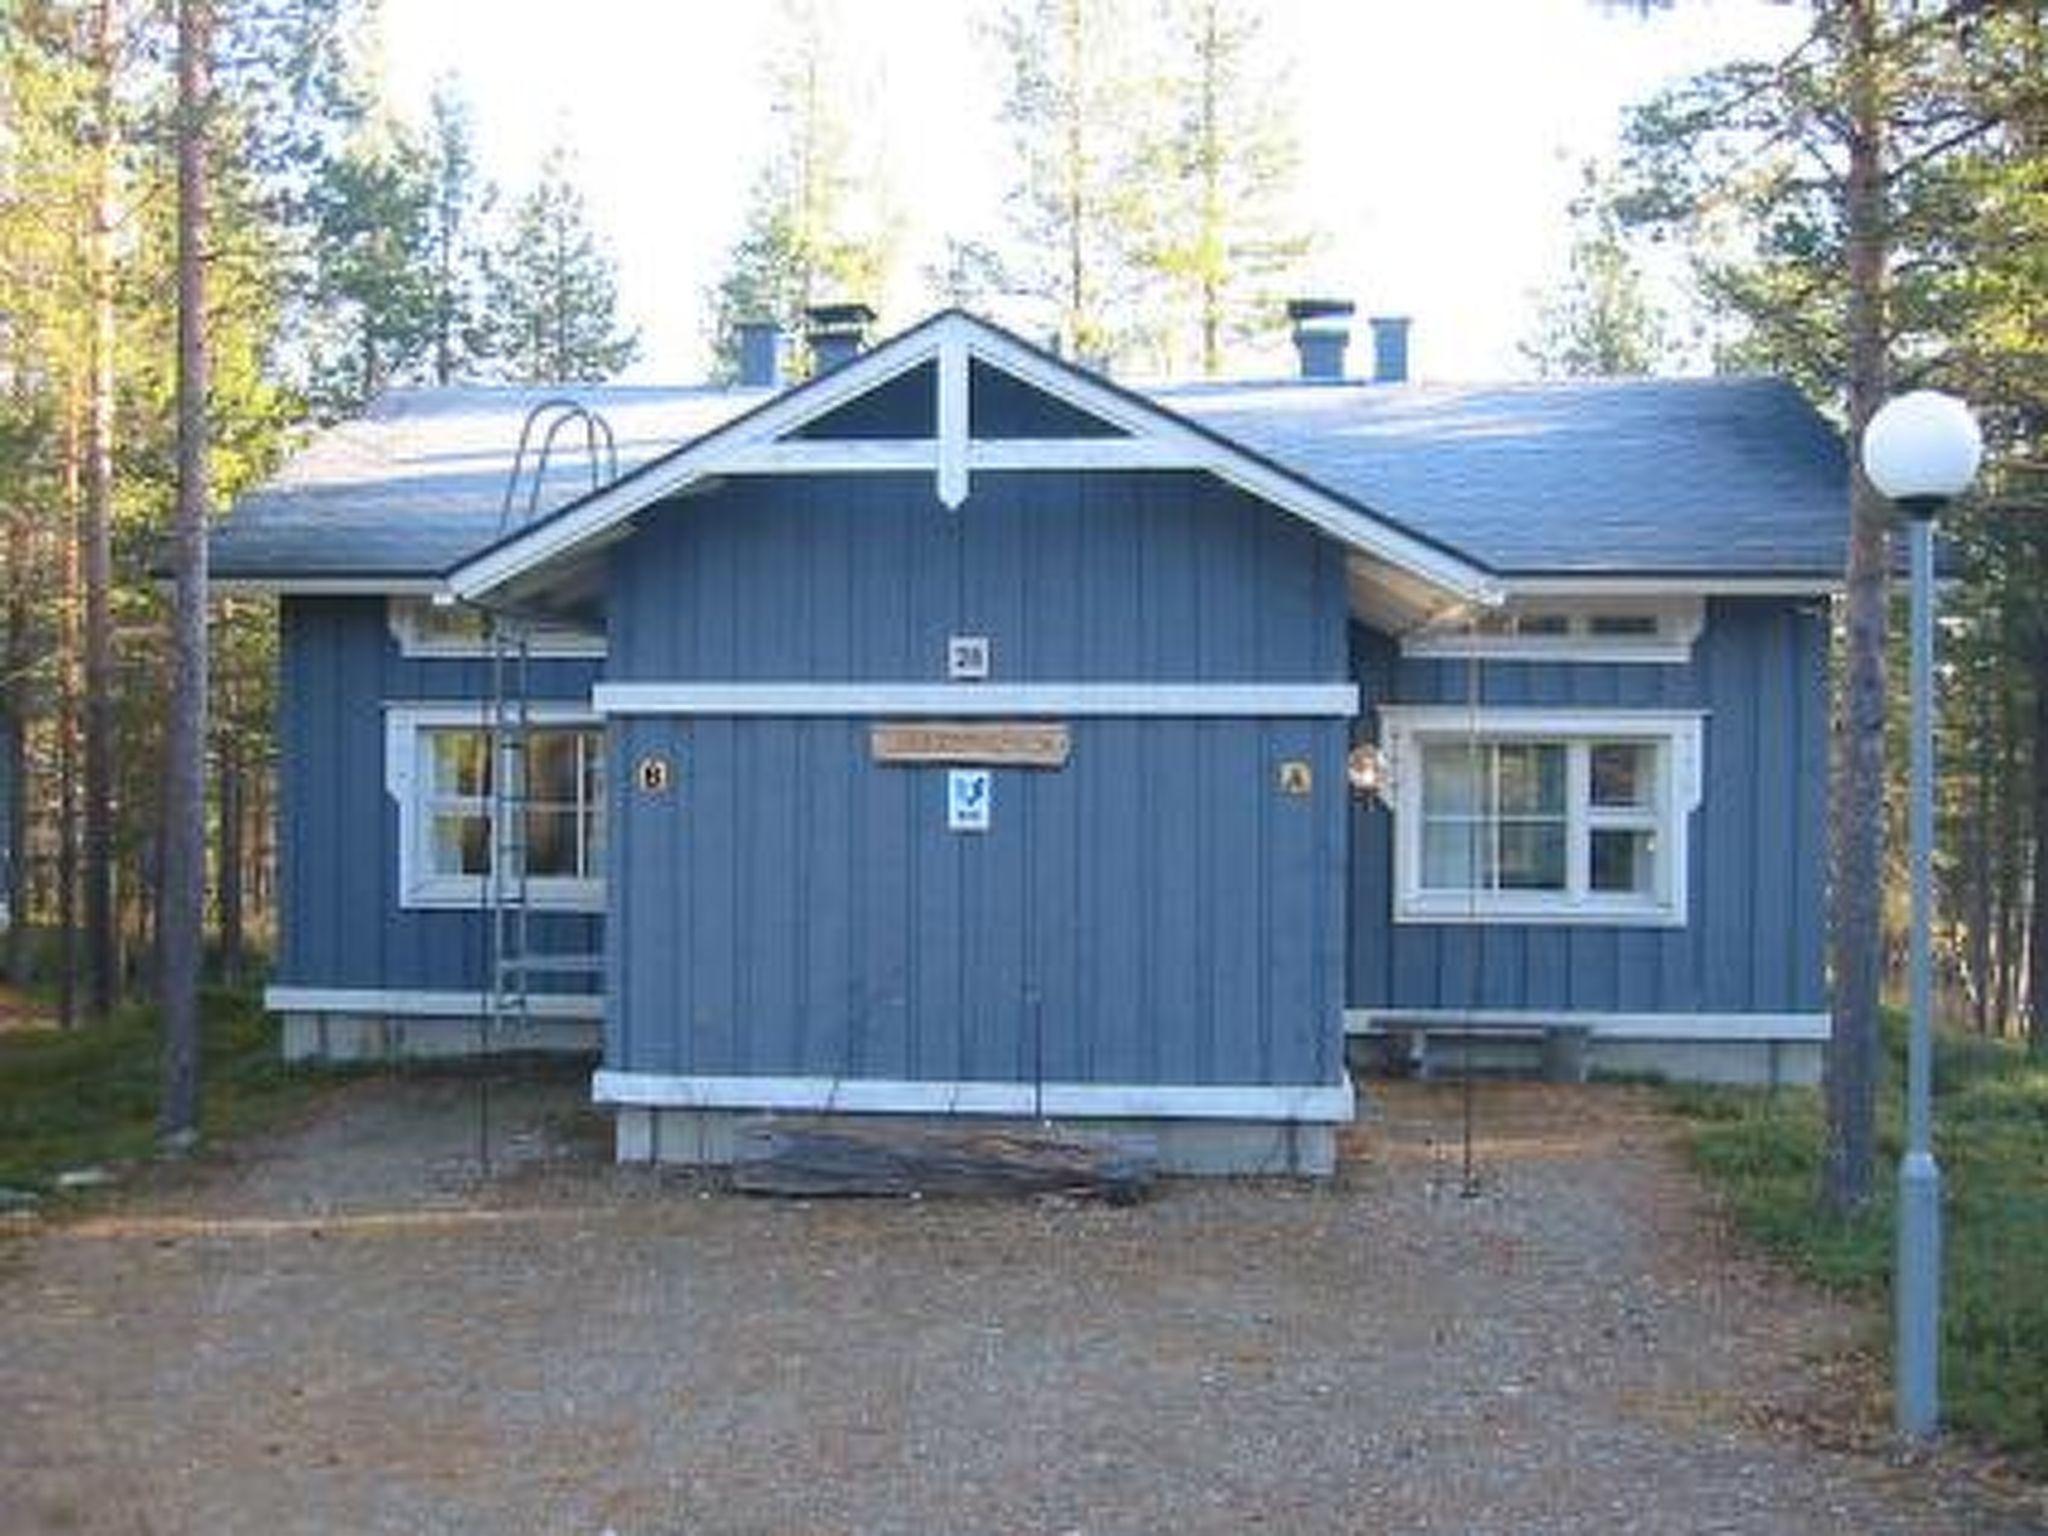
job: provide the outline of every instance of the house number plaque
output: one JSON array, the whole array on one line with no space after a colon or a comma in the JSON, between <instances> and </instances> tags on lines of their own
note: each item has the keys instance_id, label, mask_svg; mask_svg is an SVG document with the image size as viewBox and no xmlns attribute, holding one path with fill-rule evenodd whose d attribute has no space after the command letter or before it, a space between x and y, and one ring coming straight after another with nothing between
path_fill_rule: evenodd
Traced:
<instances>
[{"instance_id":1,"label":"house number plaque","mask_svg":"<svg viewBox=\"0 0 2048 1536\"><path fill-rule=\"evenodd\" d=\"M643 754L637 761L634 770L634 781L642 794L657 795L667 792L672 782L672 766L667 756L657 753Z\"/></svg>"},{"instance_id":2,"label":"house number plaque","mask_svg":"<svg viewBox=\"0 0 2048 1536\"><path fill-rule=\"evenodd\" d=\"M886 764L959 764L1058 768L1065 767L1072 749L1067 725L1055 723L959 722L879 723L871 729L871 754L875 762Z\"/></svg>"}]
</instances>

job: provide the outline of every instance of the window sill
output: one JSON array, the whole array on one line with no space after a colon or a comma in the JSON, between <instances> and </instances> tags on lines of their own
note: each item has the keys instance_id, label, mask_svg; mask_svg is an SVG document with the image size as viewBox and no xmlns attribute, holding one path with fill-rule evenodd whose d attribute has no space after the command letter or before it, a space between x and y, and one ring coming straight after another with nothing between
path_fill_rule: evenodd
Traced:
<instances>
[{"instance_id":1,"label":"window sill","mask_svg":"<svg viewBox=\"0 0 2048 1536\"><path fill-rule=\"evenodd\" d=\"M1546 926L1684 928L1688 922L1685 910L1664 904L1486 900L1474 901L1466 896L1406 896L1395 903L1394 920L1397 924L1512 926Z\"/></svg>"},{"instance_id":2,"label":"window sill","mask_svg":"<svg viewBox=\"0 0 2048 1536\"><path fill-rule=\"evenodd\" d=\"M402 894L400 905L404 910L483 910L487 902L482 880L455 877L417 883ZM524 904L529 911L598 914L605 910L605 896L602 881L581 881L549 882L535 881L530 884Z\"/></svg>"}]
</instances>

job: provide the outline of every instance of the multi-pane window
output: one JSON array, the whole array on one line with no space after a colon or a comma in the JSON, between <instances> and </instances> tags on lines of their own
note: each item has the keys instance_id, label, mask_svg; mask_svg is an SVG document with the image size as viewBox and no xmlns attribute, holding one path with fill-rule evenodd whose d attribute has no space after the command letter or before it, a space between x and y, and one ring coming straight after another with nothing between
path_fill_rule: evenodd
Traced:
<instances>
[{"instance_id":1,"label":"multi-pane window","mask_svg":"<svg viewBox=\"0 0 2048 1536\"><path fill-rule=\"evenodd\" d=\"M522 746L503 741L494 754L477 705L405 704L386 708L386 783L399 812L398 865L401 904L408 907L469 907L486 900L495 864L509 877L525 870L525 898L540 906L593 911L602 907L606 833L605 750L603 729L585 715L556 704L536 704ZM501 804L517 805L520 819L499 835L492 818ZM498 773L508 776L502 797L494 791Z\"/></svg>"},{"instance_id":2,"label":"multi-pane window","mask_svg":"<svg viewBox=\"0 0 2048 1536\"><path fill-rule=\"evenodd\" d=\"M1459 721L1455 708L1394 706L1383 710L1393 761L1397 916L1405 920L1683 922L1686 816L1698 793L1698 717L1632 717L1628 711L1588 711L1546 729L1539 711L1494 710Z\"/></svg>"},{"instance_id":3,"label":"multi-pane window","mask_svg":"<svg viewBox=\"0 0 2048 1536\"><path fill-rule=\"evenodd\" d=\"M506 745L498 755L508 773L524 776L510 785L510 800L524 805L524 837L492 838L494 766L487 733L478 728L434 727L419 730L421 803L422 871L428 877L489 875L498 851L522 852L529 880L595 880L601 877L603 832L602 735L594 729L536 727L527 732L524 749Z\"/></svg>"},{"instance_id":4,"label":"multi-pane window","mask_svg":"<svg viewBox=\"0 0 2048 1536\"><path fill-rule=\"evenodd\" d=\"M1687 660L1704 623L1704 605L1699 598L1579 598L1523 599L1450 627L1425 629L1401 639L1403 654L1436 657L1480 657L1519 660L1583 659L1624 663L1679 663Z\"/></svg>"},{"instance_id":5,"label":"multi-pane window","mask_svg":"<svg viewBox=\"0 0 2048 1536\"><path fill-rule=\"evenodd\" d=\"M482 612L474 607L395 597L388 600L389 624L405 656L462 658L490 656L492 648ZM581 629L567 624L535 623L526 625L523 632L529 655L537 657L602 657L605 653L605 638L601 631Z\"/></svg>"}]
</instances>

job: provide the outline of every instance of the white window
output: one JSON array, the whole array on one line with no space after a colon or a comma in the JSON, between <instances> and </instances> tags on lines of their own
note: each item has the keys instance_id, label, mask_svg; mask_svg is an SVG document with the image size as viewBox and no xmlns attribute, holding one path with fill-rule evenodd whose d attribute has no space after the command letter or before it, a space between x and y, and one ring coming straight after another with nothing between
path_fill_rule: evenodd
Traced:
<instances>
[{"instance_id":1,"label":"white window","mask_svg":"<svg viewBox=\"0 0 2048 1536\"><path fill-rule=\"evenodd\" d=\"M482 612L473 607L414 598L388 598L387 616L390 629L398 641L401 654L409 658L477 658L491 654ZM566 625L534 624L525 627L529 656L541 658L602 658L607 653L604 633Z\"/></svg>"},{"instance_id":2,"label":"white window","mask_svg":"<svg viewBox=\"0 0 2048 1536\"><path fill-rule=\"evenodd\" d=\"M393 706L387 713L387 787L399 807L399 877L402 904L409 907L468 907L484 902L495 861L504 860L509 880L523 863L527 900L538 907L601 909L606 828L603 731L584 711L549 705L532 705L524 748L502 743L494 763L480 705ZM493 825L495 776L506 774L509 798L520 805L521 823L500 835Z\"/></svg>"},{"instance_id":3,"label":"white window","mask_svg":"<svg viewBox=\"0 0 2048 1536\"><path fill-rule=\"evenodd\" d=\"M1504 660L1562 660L1627 663L1684 663L1704 624L1704 601L1697 597L1629 598L1523 599L1442 629L1426 629L1402 638L1403 654L1427 657L1475 657Z\"/></svg>"},{"instance_id":4,"label":"white window","mask_svg":"<svg viewBox=\"0 0 2048 1536\"><path fill-rule=\"evenodd\" d=\"M1701 716L1697 713L1382 705L1383 748L1391 769L1384 795L1395 815L1395 918L1400 921L1550 922L1681 925L1686 921L1688 820L1700 797Z\"/></svg>"}]
</instances>

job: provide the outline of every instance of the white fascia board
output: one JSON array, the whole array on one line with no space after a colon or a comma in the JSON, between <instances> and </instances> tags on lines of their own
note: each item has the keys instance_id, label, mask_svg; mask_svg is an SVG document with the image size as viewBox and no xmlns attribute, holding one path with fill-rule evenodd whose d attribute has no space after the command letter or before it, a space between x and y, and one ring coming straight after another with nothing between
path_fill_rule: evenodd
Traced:
<instances>
[{"instance_id":1,"label":"white fascia board","mask_svg":"<svg viewBox=\"0 0 2048 1536\"><path fill-rule=\"evenodd\" d=\"M1593 1038L1656 1041L1801 1042L1827 1040L1832 1029L1828 1014L1808 1012L1750 1013L1626 1013L1562 1009L1554 1010L1347 1008L1346 1032L1353 1035L1378 1035L1405 1029L1456 1029L1462 1026L1540 1029L1545 1026L1584 1027Z\"/></svg>"},{"instance_id":2,"label":"white fascia board","mask_svg":"<svg viewBox=\"0 0 2048 1536\"><path fill-rule=\"evenodd\" d=\"M582 503L533 527L526 535L455 569L447 584L459 598L473 599L557 554L603 532L646 507L710 475L735 472L730 462L915 367L936 353L944 327L932 327L857 358L810 384L783 396L729 426L716 429L698 443L593 494Z\"/></svg>"},{"instance_id":3,"label":"white fascia board","mask_svg":"<svg viewBox=\"0 0 2048 1536\"><path fill-rule=\"evenodd\" d=\"M1112 683L986 684L638 683L600 683L592 689L592 708L604 715L818 716L835 717L882 715L949 717L1043 716L1286 717L1314 716L1351 717L1358 712L1359 694L1354 684L1134 684Z\"/></svg>"},{"instance_id":4,"label":"white fascia board","mask_svg":"<svg viewBox=\"0 0 2048 1536\"><path fill-rule=\"evenodd\" d=\"M278 596L432 596L446 592L446 585L437 577L287 577L271 578L231 576L210 578L209 587L216 592L252 592Z\"/></svg>"},{"instance_id":5,"label":"white fascia board","mask_svg":"<svg viewBox=\"0 0 2048 1536\"><path fill-rule=\"evenodd\" d=\"M1503 576L1498 583L1505 598L1531 597L1696 596L1817 596L1835 593L1843 587L1840 578L1817 576L1790 577L1702 576Z\"/></svg>"},{"instance_id":6,"label":"white fascia board","mask_svg":"<svg viewBox=\"0 0 2048 1536\"><path fill-rule=\"evenodd\" d=\"M471 600L706 476L739 472L750 462L763 470L823 462L814 445L776 442L788 432L951 348L986 360L1073 406L1110 422L1153 446L1143 449L1090 449L1091 454L1125 455L1120 467L1176 467L1204 470L1314 525L1347 546L1372 554L1424 577L1456 599L1493 605L1502 597L1497 580L1476 566L1383 522L1185 423L1164 407L1138 400L1046 360L968 315L952 314L883 346L653 466L536 526L528 534L456 569L448 583L456 596ZM866 469L913 468L947 476L939 442L923 441L828 446ZM967 470L1008 467L998 461L1007 453L1037 458L1029 467L1046 468L1044 445L1006 449L986 441L969 446ZM1072 467L1087 467L1077 449Z\"/></svg>"},{"instance_id":7,"label":"white fascia board","mask_svg":"<svg viewBox=\"0 0 2048 1536\"><path fill-rule=\"evenodd\" d=\"M976 327L975 350L1010 372L1083 411L1094 414L1136 435L1172 444L1188 453L1191 467L1205 469L1248 493L1301 517L1345 545L1382 558L1425 577L1458 599L1492 605L1500 600L1499 583L1489 573L1390 525L1369 517L1312 485L1231 447L1173 415L1168 408L1132 399L1074 372L1048 370L1043 360L1003 335Z\"/></svg>"},{"instance_id":8,"label":"white fascia board","mask_svg":"<svg viewBox=\"0 0 2048 1536\"><path fill-rule=\"evenodd\" d=\"M337 1013L354 1015L473 1019L489 1012L487 996L482 989L465 991L272 985L264 990L264 1007L272 1013ZM604 1000L601 996L529 993L527 1011L536 1016L562 1018L602 1018Z\"/></svg>"},{"instance_id":9,"label":"white fascia board","mask_svg":"<svg viewBox=\"0 0 2048 1536\"><path fill-rule=\"evenodd\" d=\"M772 1111L815 1113L951 1115L1019 1117L1229 1120L1343 1124L1354 1118L1355 1097L1349 1080L1327 1085L1181 1085L962 1080L941 1081L812 1077L693 1076L602 1069L593 1075L592 1096L596 1103L647 1108Z\"/></svg>"}]
</instances>

